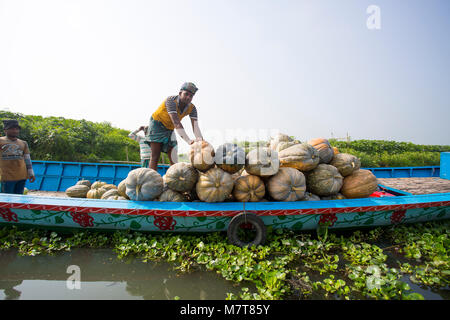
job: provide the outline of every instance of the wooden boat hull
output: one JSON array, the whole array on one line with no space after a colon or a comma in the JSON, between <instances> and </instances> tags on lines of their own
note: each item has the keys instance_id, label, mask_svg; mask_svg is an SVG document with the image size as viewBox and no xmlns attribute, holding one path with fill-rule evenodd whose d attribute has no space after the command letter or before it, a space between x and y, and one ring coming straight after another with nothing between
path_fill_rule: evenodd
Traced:
<instances>
[{"instance_id":1,"label":"wooden boat hull","mask_svg":"<svg viewBox=\"0 0 450 320\"><path fill-rule=\"evenodd\" d=\"M145 232L203 232L226 231L232 217L243 212L252 213L259 217L267 227L297 230L314 230L325 224L331 229L371 227L407 223L412 223L447 219L450 218L450 193L442 194L412 195L376 198L287 202L264 202L250 203L228 202L219 203L134 201L58 198L0 194L0 224L43 227L50 229L65 228L99 230L133 230Z\"/></svg>"}]
</instances>

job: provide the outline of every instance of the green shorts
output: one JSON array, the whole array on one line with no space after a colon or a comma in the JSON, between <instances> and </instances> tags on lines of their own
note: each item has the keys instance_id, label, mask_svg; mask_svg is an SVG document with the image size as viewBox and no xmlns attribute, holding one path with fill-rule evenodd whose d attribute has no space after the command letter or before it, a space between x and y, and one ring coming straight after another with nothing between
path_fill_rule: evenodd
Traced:
<instances>
[{"instance_id":1,"label":"green shorts","mask_svg":"<svg viewBox=\"0 0 450 320\"><path fill-rule=\"evenodd\" d=\"M176 137L174 130L170 130L165 127L160 121L155 120L151 116L148 130L147 141L161 143L161 151L167 153L169 149L177 146L177 142Z\"/></svg>"}]
</instances>

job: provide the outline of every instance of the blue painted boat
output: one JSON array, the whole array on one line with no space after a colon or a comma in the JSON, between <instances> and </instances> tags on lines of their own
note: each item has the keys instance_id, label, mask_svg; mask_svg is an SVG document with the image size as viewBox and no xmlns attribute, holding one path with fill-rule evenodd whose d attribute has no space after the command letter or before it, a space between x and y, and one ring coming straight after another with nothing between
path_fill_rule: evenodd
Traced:
<instances>
[{"instance_id":1,"label":"blue painted boat","mask_svg":"<svg viewBox=\"0 0 450 320\"><path fill-rule=\"evenodd\" d=\"M130 171L141 166L134 164L93 163L66 162L46 161L33 161L33 167L36 178L35 182L31 183L27 180L26 187L31 190L54 191L65 191L68 187L73 186L78 180L102 181L117 185L124 179L125 179ZM440 166L427 166L425 167L407 167L385 168L363 168L371 171L377 178L400 178L423 177L440 177ZM163 176L170 165L159 165L157 169L159 173Z\"/></svg>"},{"instance_id":2,"label":"blue painted boat","mask_svg":"<svg viewBox=\"0 0 450 320\"><path fill-rule=\"evenodd\" d=\"M450 193L419 195L412 195L403 191L379 185L379 189L384 192L384 197L374 198L312 201L247 203L235 202L208 203L200 202L169 202L86 199L0 194L0 224L5 225L33 226L54 229L66 228L105 230L136 230L146 232L199 232L226 231L231 242L237 245L264 243L266 227L299 230L313 230L319 227L326 227L331 229L368 227L438 220L450 218ZM34 162L37 180L28 188L53 191L64 190L81 179L96 180L117 184L125 178L130 170L137 168L137 165L47 162ZM244 242L237 236L242 228L251 228L256 234L252 241ZM432 167L425 170L422 166L417 173L414 169L410 170L413 174L435 174L436 170ZM162 166L158 170L163 176L168 166ZM396 168L390 168L392 173Z\"/></svg>"}]
</instances>

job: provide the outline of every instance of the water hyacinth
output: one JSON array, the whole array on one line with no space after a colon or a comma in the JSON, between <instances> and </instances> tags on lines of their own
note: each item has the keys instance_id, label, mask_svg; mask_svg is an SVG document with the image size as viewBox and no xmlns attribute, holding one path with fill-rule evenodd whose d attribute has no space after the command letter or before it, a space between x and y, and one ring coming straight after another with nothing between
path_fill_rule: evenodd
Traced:
<instances>
[{"instance_id":1,"label":"water hyacinth","mask_svg":"<svg viewBox=\"0 0 450 320\"><path fill-rule=\"evenodd\" d=\"M139 259L143 261L159 261L170 262L179 273L196 271L215 272L227 280L242 285L240 294L227 294L224 299L405 299L424 299L421 294L412 290L409 284L404 281L405 277L412 282L438 290L449 285L450 263L448 257L450 221L371 229L340 234L329 231L327 239L319 239L315 233L298 233L269 228L266 244L242 248L229 244L225 233L191 234L147 234L136 232L117 231L112 233L87 231L62 234L41 230L20 230L15 227L0 228L0 250L17 249L18 254L33 256L44 254L55 254L75 248L112 248L119 259Z\"/></svg>"}]
</instances>

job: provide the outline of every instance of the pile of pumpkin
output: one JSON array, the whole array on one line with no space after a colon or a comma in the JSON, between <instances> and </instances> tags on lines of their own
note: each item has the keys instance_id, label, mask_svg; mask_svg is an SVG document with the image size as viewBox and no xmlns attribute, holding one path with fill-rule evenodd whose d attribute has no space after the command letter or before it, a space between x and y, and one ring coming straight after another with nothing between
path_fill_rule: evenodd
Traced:
<instances>
[{"instance_id":1,"label":"pile of pumpkin","mask_svg":"<svg viewBox=\"0 0 450 320\"><path fill-rule=\"evenodd\" d=\"M267 201L308 201L326 199L326 200L367 197L377 190L377 178L368 170L360 169L360 160L353 155L342 153L332 147L327 139L319 138L303 143L284 134L279 134L268 142L266 146L254 148L246 154L244 150L235 144L227 143L220 146L215 150L207 141L197 141L190 148L190 163L182 162L170 166L164 176L149 168L141 168L130 171L126 179L117 186L105 184L99 187L96 182L88 189L84 188L78 195L86 194L87 198L175 201L198 201L211 202L234 201L244 202ZM68 189L75 188L79 190L84 187L77 185Z\"/></svg>"},{"instance_id":2,"label":"pile of pumpkin","mask_svg":"<svg viewBox=\"0 0 450 320\"><path fill-rule=\"evenodd\" d=\"M101 181L96 181L92 183L88 180L80 180L74 186L70 187L65 191L66 195L70 197L81 198L99 199L116 200L129 200L129 199L125 192L125 180L122 181L118 186Z\"/></svg>"}]
</instances>

